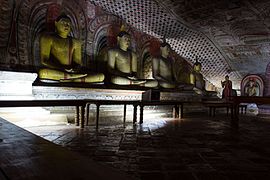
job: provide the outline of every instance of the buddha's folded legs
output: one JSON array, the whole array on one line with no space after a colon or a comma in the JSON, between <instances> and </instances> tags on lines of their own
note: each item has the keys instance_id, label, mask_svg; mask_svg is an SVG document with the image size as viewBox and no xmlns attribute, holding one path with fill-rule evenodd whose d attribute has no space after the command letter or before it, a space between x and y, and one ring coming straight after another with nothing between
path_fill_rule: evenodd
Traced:
<instances>
[{"instance_id":1,"label":"buddha's folded legs","mask_svg":"<svg viewBox=\"0 0 270 180\"><path fill-rule=\"evenodd\" d=\"M105 78L104 74L100 73L96 73L98 74L93 74L87 75L87 76L82 78L74 79L73 82L83 82L90 83L99 82L103 82L104 78Z\"/></svg>"},{"instance_id":2,"label":"buddha's folded legs","mask_svg":"<svg viewBox=\"0 0 270 180\"><path fill-rule=\"evenodd\" d=\"M164 88L174 88L177 86L175 84L171 84L166 82L159 82L159 85Z\"/></svg>"},{"instance_id":3,"label":"buddha's folded legs","mask_svg":"<svg viewBox=\"0 0 270 180\"><path fill-rule=\"evenodd\" d=\"M111 81L113 84L122 85L131 85L135 83L136 81L128 79L129 78L118 76L113 76L111 77Z\"/></svg>"},{"instance_id":4,"label":"buddha's folded legs","mask_svg":"<svg viewBox=\"0 0 270 180\"><path fill-rule=\"evenodd\" d=\"M65 79L75 79L85 77L88 75L86 74L73 74L64 72L57 70L44 68L39 70L39 78L42 79L58 80Z\"/></svg>"},{"instance_id":5,"label":"buddha's folded legs","mask_svg":"<svg viewBox=\"0 0 270 180\"><path fill-rule=\"evenodd\" d=\"M76 74L68 73L57 70L56 70L44 68L39 70L39 78L42 79L46 79L59 81L66 82L101 82L104 80L104 76L102 73L96 74L89 74L91 75L85 74Z\"/></svg>"},{"instance_id":6,"label":"buddha's folded legs","mask_svg":"<svg viewBox=\"0 0 270 180\"><path fill-rule=\"evenodd\" d=\"M149 79L148 78L144 84L145 87L157 87L158 85L158 81Z\"/></svg>"}]
</instances>

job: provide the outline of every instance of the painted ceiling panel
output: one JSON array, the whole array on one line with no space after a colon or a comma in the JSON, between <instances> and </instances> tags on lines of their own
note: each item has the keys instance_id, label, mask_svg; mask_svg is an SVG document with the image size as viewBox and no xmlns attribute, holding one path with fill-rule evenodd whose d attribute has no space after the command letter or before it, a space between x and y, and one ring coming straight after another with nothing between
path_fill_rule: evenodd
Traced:
<instances>
[{"instance_id":1,"label":"painted ceiling panel","mask_svg":"<svg viewBox=\"0 0 270 180\"><path fill-rule=\"evenodd\" d=\"M181 18L183 23L187 24L201 32L212 40L230 66L232 71L234 71L242 77L248 74L264 74L266 70L266 66L270 61L270 55L269 51L270 45L270 0L247 0L243 1L239 0L221 0L217 1L207 0L182 0L177 1L173 0L156 0L158 1L172 11L174 15Z\"/></svg>"},{"instance_id":2,"label":"painted ceiling panel","mask_svg":"<svg viewBox=\"0 0 270 180\"><path fill-rule=\"evenodd\" d=\"M198 61L202 63L202 72L206 78L216 86L220 86L220 81L223 80L225 75L229 75L232 80L238 84L242 76L237 71L233 69L229 61L226 60L226 54L218 44L214 42L210 33L205 34L204 29L198 28L196 23L192 24L186 22L195 22L199 21L192 16L198 17L198 15L203 19L211 15L213 13L207 11L210 1L205 4L201 4L198 0L196 6L201 9L205 9L205 11L194 11L194 13L190 13L190 17L184 15L187 10L193 11L193 4L186 6L187 9L182 9L183 4L190 2L188 1L177 1L167 0L163 1L143 0L88 0L91 2L101 7L107 11L118 16L123 19L132 26L142 31L161 39L165 37L167 41L177 53L193 64L198 57ZM226 36L233 38L217 28L217 32L214 30L214 34L223 41L223 43L227 44ZM220 38L219 34L225 36ZM184 18L180 17L183 15Z\"/></svg>"}]
</instances>

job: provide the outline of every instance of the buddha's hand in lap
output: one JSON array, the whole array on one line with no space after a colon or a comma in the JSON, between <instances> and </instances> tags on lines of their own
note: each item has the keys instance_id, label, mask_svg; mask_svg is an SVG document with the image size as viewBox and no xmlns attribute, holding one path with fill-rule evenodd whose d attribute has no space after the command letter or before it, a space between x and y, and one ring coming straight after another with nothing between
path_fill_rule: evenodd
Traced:
<instances>
[{"instance_id":1,"label":"buddha's hand in lap","mask_svg":"<svg viewBox=\"0 0 270 180\"><path fill-rule=\"evenodd\" d=\"M146 83L146 80L141 80L135 79L137 80L133 80L132 83L133 84L137 85Z\"/></svg>"},{"instance_id":2,"label":"buddha's hand in lap","mask_svg":"<svg viewBox=\"0 0 270 180\"><path fill-rule=\"evenodd\" d=\"M68 69L66 69L64 70L68 73L76 73L74 69L72 68Z\"/></svg>"},{"instance_id":3,"label":"buddha's hand in lap","mask_svg":"<svg viewBox=\"0 0 270 180\"><path fill-rule=\"evenodd\" d=\"M128 76L127 78L134 81L139 80L134 76Z\"/></svg>"},{"instance_id":4,"label":"buddha's hand in lap","mask_svg":"<svg viewBox=\"0 0 270 180\"><path fill-rule=\"evenodd\" d=\"M69 76L67 79L76 79L85 77L89 74L82 73L78 73L74 72L71 73L70 71Z\"/></svg>"}]
</instances>

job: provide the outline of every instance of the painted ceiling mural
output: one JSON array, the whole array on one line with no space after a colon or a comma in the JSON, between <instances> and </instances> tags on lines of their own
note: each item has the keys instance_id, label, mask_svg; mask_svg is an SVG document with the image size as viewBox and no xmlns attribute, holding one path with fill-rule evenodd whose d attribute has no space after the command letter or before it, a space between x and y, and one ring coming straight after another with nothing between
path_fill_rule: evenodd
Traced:
<instances>
[{"instance_id":1,"label":"painted ceiling mural","mask_svg":"<svg viewBox=\"0 0 270 180\"><path fill-rule=\"evenodd\" d=\"M166 1L140 0L135 1L131 0L103 0L90 1L112 13L119 16L132 26L146 33L161 39L165 37L167 42L171 44L172 48L180 55L193 64L197 60L202 63L202 72L208 80L217 86L221 86L220 81L228 74L238 87L241 79L241 74L234 70L231 65L226 59L225 55L222 53L220 48L209 38L202 32L197 30L191 25L187 25L184 19L183 19L175 13L171 11L172 7L168 6L174 1ZM181 1L175 1L176 4L181 4Z\"/></svg>"},{"instance_id":2,"label":"painted ceiling mural","mask_svg":"<svg viewBox=\"0 0 270 180\"><path fill-rule=\"evenodd\" d=\"M270 61L270 0L247 0L243 1L239 0L222 0L218 1L210 0L190 0L192 1L184 0L180 1L168 0L163 1L157 0L168 7L176 17L181 17L182 22L189 24L194 28L200 31L208 37L220 50L220 51L230 66L232 71L235 71L242 77L248 74L264 74L267 65Z\"/></svg>"},{"instance_id":3,"label":"painted ceiling mural","mask_svg":"<svg viewBox=\"0 0 270 180\"><path fill-rule=\"evenodd\" d=\"M127 24L131 31L144 32L161 40L165 38L168 43L170 43L175 52L189 62L193 64L197 58L202 64L202 72L207 79L217 86L219 86L225 75L229 75L235 86L239 87L242 78L249 73L256 74L264 74L268 63L270 62L270 38L269 34L270 20L270 1L266 0L248 0L244 1L236 0L222 0L218 1L210 0L100 0L15 0L0 0L1 4L0 13L1 17L0 24L0 50L1 68L8 65L7 69L21 65L28 65L35 64L38 57L38 48L37 40L40 32L50 28L50 23L63 7L70 14L74 25L73 36L82 39L84 43L83 47L87 55L91 55L101 47L93 43L103 41L100 34L108 33L106 28L115 33L113 28L106 26L104 22L112 22L116 24L124 23L118 19L122 19ZM134 34L137 38L144 36L148 42L151 36L142 35ZM89 63L89 57L84 57L84 63ZM48 10L50 16L45 16ZM103 15L105 10L108 15ZM94 33L98 31L99 35Z\"/></svg>"},{"instance_id":4,"label":"painted ceiling mural","mask_svg":"<svg viewBox=\"0 0 270 180\"><path fill-rule=\"evenodd\" d=\"M169 42L177 53L189 61L195 63L196 56L203 65L203 74L212 82L216 85L220 86L220 81L227 73L233 81L235 86L239 87L240 81L245 75L251 73L264 74L268 63L270 62L270 38L269 34L270 20L270 0L247 0L243 1L237 0L157 0L139 0L135 1L131 0L97 0L99 1L91 1L114 14L117 14L133 26L147 33L155 36L159 38L166 37Z\"/></svg>"}]
</instances>

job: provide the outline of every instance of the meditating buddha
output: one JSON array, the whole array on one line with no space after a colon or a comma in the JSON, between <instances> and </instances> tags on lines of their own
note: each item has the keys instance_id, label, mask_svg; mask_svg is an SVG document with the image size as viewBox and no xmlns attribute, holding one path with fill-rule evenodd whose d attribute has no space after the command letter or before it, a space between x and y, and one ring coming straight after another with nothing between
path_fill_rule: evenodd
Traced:
<instances>
[{"instance_id":1,"label":"meditating buddha","mask_svg":"<svg viewBox=\"0 0 270 180\"><path fill-rule=\"evenodd\" d=\"M245 95L248 96L257 96L257 88L254 80L252 79L250 79L248 83L248 85L245 90Z\"/></svg>"},{"instance_id":2,"label":"meditating buddha","mask_svg":"<svg viewBox=\"0 0 270 180\"><path fill-rule=\"evenodd\" d=\"M158 82L160 87L163 88L167 88L186 89L190 89L191 85L186 83L178 82L176 76L174 68L173 61L169 56L171 49L170 45L168 43L164 42L163 42L160 47L160 56L156 57L153 58L153 76Z\"/></svg>"},{"instance_id":3,"label":"meditating buddha","mask_svg":"<svg viewBox=\"0 0 270 180\"><path fill-rule=\"evenodd\" d=\"M201 63L196 60L196 61L193 66L193 70L190 74L190 83L194 85L194 90L201 91L201 92L205 91L205 81L202 74L201 73Z\"/></svg>"},{"instance_id":4,"label":"meditating buddha","mask_svg":"<svg viewBox=\"0 0 270 180\"><path fill-rule=\"evenodd\" d=\"M88 73L82 72L82 67L81 42L77 39L68 36L71 30L71 21L69 17L65 15L61 15L56 19L55 24L56 32L52 34L45 34L41 35L40 40L40 53L41 63L45 68L40 69L38 74L41 80L50 80L64 82L87 82L85 83L102 82L104 79L104 75L100 73Z\"/></svg>"},{"instance_id":5,"label":"meditating buddha","mask_svg":"<svg viewBox=\"0 0 270 180\"><path fill-rule=\"evenodd\" d=\"M138 79L137 76L137 58L136 54L129 49L129 47L131 43L131 39L130 34L125 31L121 31L118 35L117 38L118 46L115 48L108 50L108 71L110 75L110 79L111 83L118 85L135 85L149 87L156 87L158 83L154 80L142 79Z\"/></svg>"}]
</instances>

